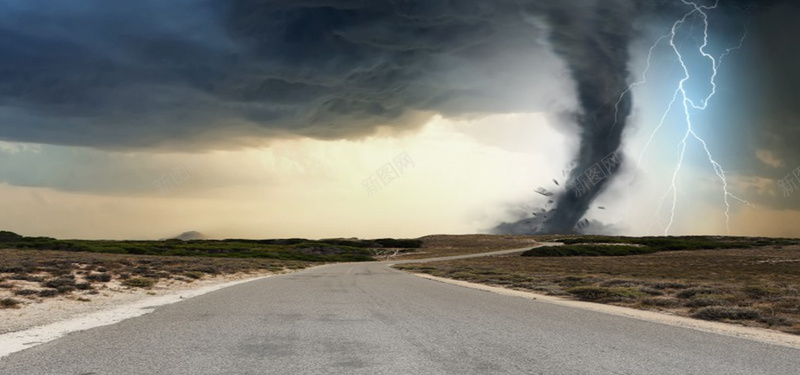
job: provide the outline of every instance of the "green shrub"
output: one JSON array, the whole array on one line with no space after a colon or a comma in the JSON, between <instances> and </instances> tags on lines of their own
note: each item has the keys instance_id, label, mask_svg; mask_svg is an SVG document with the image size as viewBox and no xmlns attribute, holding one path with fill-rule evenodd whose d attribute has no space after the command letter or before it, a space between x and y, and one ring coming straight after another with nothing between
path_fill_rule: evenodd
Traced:
<instances>
[{"instance_id":1,"label":"green shrub","mask_svg":"<svg viewBox=\"0 0 800 375\"><path fill-rule=\"evenodd\" d=\"M754 285L752 286L747 286L742 288L742 292L753 298L764 298L780 294L780 291L775 289L763 286Z\"/></svg>"},{"instance_id":2,"label":"green shrub","mask_svg":"<svg viewBox=\"0 0 800 375\"><path fill-rule=\"evenodd\" d=\"M39 296L44 298L49 297L53 297L59 294L59 291L56 289L43 289L45 290L40 290L38 293Z\"/></svg>"},{"instance_id":3,"label":"green shrub","mask_svg":"<svg viewBox=\"0 0 800 375\"><path fill-rule=\"evenodd\" d=\"M761 318L761 315L759 311L754 309L748 308L728 306L709 306L707 307L703 307L695 311L692 315L692 317L705 320L717 321L722 320L757 320Z\"/></svg>"},{"instance_id":4,"label":"green shrub","mask_svg":"<svg viewBox=\"0 0 800 375\"><path fill-rule=\"evenodd\" d=\"M566 292L571 294L582 300L591 301L609 300L618 299L630 299L642 296L643 294L637 290L630 288L620 288L622 287L609 288L593 286L579 286L571 288L565 290Z\"/></svg>"},{"instance_id":5,"label":"green shrub","mask_svg":"<svg viewBox=\"0 0 800 375\"><path fill-rule=\"evenodd\" d=\"M683 283L675 282L658 282L650 284L651 287L657 289L685 289L691 287L688 285Z\"/></svg>"},{"instance_id":6,"label":"green shrub","mask_svg":"<svg viewBox=\"0 0 800 375\"><path fill-rule=\"evenodd\" d=\"M14 291L14 294L18 296L27 296L37 294L38 292L37 290L27 289L24 289L20 290Z\"/></svg>"},{"instance_id":7,"label":"green shrub","mask_svg":"<svg viewBox=\"0 0 800 375\"><path fill-rule=\"evenodd\" d=\"M385 238L381 239L372 240L372 242L376 243L384 248L421 248L423 244L423 241L415 239L400 239Z\"/></svg>"},{"instance_id":8,"label":"green shrub","mask_svg":"<svg viewBox=\"0 0 800 375\"><path fill-rule=\"evenodd\" d=\"M702 287L697 288L691 288L683 290L675 295L679 298L688 299L696 296L702 294L718 294L719 292L713 289Z\"/></svg>"},{"instance_id":9,"label":"green shrub","mask_svg":"<svg viewBox=\"0 0 800 375\"><path fill-rule=\"evenodd\" d=\"M150 278L142 277L138 277L136 278L130 278L123 281L122 284L124 286L132 287L149 288L156 284L156 280Z\"/></svg>"},{"instance_id":10,"label":"green shrub","mask_svg":"<svg viewBox=\"0 0 800 375\"><path fill-rule=\"evenodd\" d=\"M206 275L202 272L196 271L188 271L183 273L183 276L193 279L200 279Z\"/></svg>"},{"instance_id":11,"label":"green shrub","mask_svg":"<svg viewBox=\"0 0 800 375\"><path fill-rule=\"evenodd\" d=\"M617 279L613 279L611 280L605 281L600 284L600 286L607 287L611 287L615 286L622 287L634 287L642 284L642 282L640 281L631 280Z\"/></svg>"},{"instance_id":12,"label":"green shrub","mask_svg":"<svg viewBox=\"0 0 800 375\"><path fill-rule=\"evenodd\" d=\"M56 289L58 292L63 294L71 292L77 289L75 288L77 287L70 285L60 285L62 286L58 286Z\"/></svg>"},{"instance_id":13,"label":"green shrub","mask_svg":"<svg viewBox=\"0 0 800 375\"><path fill-rule=\"evenodd\" d=\"M107 282L111 281L112 277L110 274L106 273L93 273L95 274L90 274L86 276L86 279L92 281Z\"/></svg>"},{"instance_id":14,"label":"green shrub","mask_svg":"<svg viewBox=\"0 0 800 375\"><path fill-rule=\"evenodd\" d=\"M599 243L623 243L643 245L655 251L701 250L718 249L751 248L759 242L737 241L702 236L664 237L609 237L601 236L581 236L579 237L557 240L567 245L576 244Z\"/></svg>"},{"instance_id":15,"label":"green shrub","mask_svg":"<svg viewBox=\"0 0 800 375\"><path fill-rule=\"evenodd\" d=\"M567 245L563 246L547 246L535 248L522 253L522 256L535 257L557 257L580 256L625 256L632 255L653 253L655 250L644 247L621 245Z\"/></svg>"},{"instance_id":16,"label":"green shrub","mask_svg":"<svg viewBox=\"0 0 800 375\"><path fill-rule=\"evenodd\" d=\"M680 300L672 298L645 298L641 300L642 305L646 306L667 307L676 307L681 304Z\"/></svg>"},{"instance_id":17,"label":"green shrub","mask_svg":"<svg viewBox=\"0 0 800 375\"><path fill-rule=\"evenodd\" d=\"M44 280L44 277L40 276L36 276L25 274L17 274L10 276L9 279L14 280L18 280L36 282L40 282Z\"/></svg>"},{"instance_id":18,"label":"green shrub","mask_svg":"<svg viewBox=\"0 0 800 375\"><path fill-rule=\"evenodd\" d=\"M796 321L785 317L779 316L766 316L768 317L763 317L759 320L764 323L771 327L776 326L792 326L797 323Z\"/></svg>"},{"instance_id":19,"label":"green shrub","mask_svg":"<svg viewBox=\"0 0 800 375\"><path fill-rule=\"evenodd\" d=\"M661 296L665 294L663 291L654 288L648 287L640 287L639 290L640 292L653 296Z\"/></svg>"},{"instance_id":20,"label":"green shrub","mask_svg":"<svg viewBox=\"0 0 800 375\"><path fill-rule=\"evenodd\" d=\"M49 288L53 288L57 289L61 287L74 287L76 283L74 278L64 277L53 278L42 283L41 285Z\"/></svg>"},{"instance_id":21,"label":"green shrub","mask_svg":"<svg viewBox=\"0 0 800 375\"><path fill-rule=\"evenodd\" d=\"M11 242L17 242L23 239L24 237L15 233L7 231L0 231L0 243Z\"/></svg>"},{"instance_id":22,"label":"green shrub","mask_svg":"<svg viewBox=\"0 0 800 375\"><path fill-rule=\"evenodd\" d=\"M21 302L15 299L11 298L2 298L4 299L0 299L0 308L14 308L18 307Z\"/></svg>"},{"instance_id":23,"label":"green shrub","mask_svg":"<svg viewBox=\"0 0 800 375\"><path fill-rule=\"evenodd\" d=\"M705 295L701 294L693 297L687 302L686 301L685 306L694 308L699 307L715 306L719 306L730 305L730 302L723 299L718 296L712 295Z\"/></svg>"}]
</instances>

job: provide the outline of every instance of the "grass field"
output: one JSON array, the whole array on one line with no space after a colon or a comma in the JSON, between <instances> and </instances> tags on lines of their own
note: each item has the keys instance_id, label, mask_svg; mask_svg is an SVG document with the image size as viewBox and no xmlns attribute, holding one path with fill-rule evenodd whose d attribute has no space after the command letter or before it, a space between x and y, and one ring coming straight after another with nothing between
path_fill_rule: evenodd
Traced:
<instances>
[{"instance_id":1,"label":"grass field","mask_svg":"<svg viewBox=\"0 0 800 375\"><path fill-rule=\"evenodd\" d=\"M130 255L40 250L23 250L8 249L0 251L0 308L20 308L27 304L40 302L53 297L68 297L87 302L95 295L109 287L148 288L169 282L189 283L211 276L245 273L278 273L305 268L316 263L305 261L266 259L251 259Z\"/></svg>"},{"instance_id":2,"label":"grass field","mask_svg":"<svg viewBox=\"0 0 800 375\"><path fill-rule=\"evenodd\" d=\"M197 240L183 241L179 240L143 241L79 240L63 240L46 237L26 237L10 232L0 231L0 248L40 250L58 250L74 252L84 252L137 255L219 257L224 258L258 258L318 262L373 261L374 249L385 249L389 248L412 249L421 246L421 240L389 239L360 240L340 239L310 240L297 238L257 240L241 239L209 240Z\"/></svg>"},{"instance_id":3,"label":"grass field","mask_svg":"<svg viewBox=\"0 0 800 375\"><path fill-rule=\"evenodd\" d=\"M589 301L664 312L703 319L729 322L774 329L800 335L800 247L797 240L785 240L715 237L697 237L628 239L617 237L572 237L564 241L573 244L593 244L575 251L597 250L599 244L625 244L624 248L648 248L647 254L606 255L549 254L533 256L512 255L414 264L395 265L399 269L443 277ZM677 250L670 247L692 249Z\"/></svg>"},{"instance_id":4,"label":"grass field","mask_svg":"<svg viewBox=\"0 0 800 375\"><path fill-rule=\"evenodd\" d=\"M423 243L418 240L379 239L371 240L341 239L312 240L300 239L245 240L241 239L213 240L114 241L62 240L44 237L25 237L9 232L0 231L0 309L19 308L31 303L42 302L53 297L69 297L88 302L100 290L124 288L151 288L157 285L162 286L175 282L189 283L208 276L228 275L242 273L279 273L332 262L371 261L379 254L387 252L398 253L419 247Z\"/></svg>"},{"instance_id":5,"label":"grass field","mask_svg":"<svg viewBox=\"0 0 800 375\"><path fill-rule=\"evenodd\" d=\"M399 260L432 258L437 257L463 255L517 248L530 247L541 241L545 241L549 238L556 238L553 236L531 236L509 235L432 235L419 238L422 243L420 248L401 254L394 258Z\"/></svg>"}]
</instances>

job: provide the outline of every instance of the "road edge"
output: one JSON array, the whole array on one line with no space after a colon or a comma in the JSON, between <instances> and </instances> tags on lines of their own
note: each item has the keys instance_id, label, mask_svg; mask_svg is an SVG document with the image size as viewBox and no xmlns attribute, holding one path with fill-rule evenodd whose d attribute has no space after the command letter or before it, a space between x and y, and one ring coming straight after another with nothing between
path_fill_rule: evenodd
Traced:
<instances>
[{"instance_id":1,"label":"road edge","mask_svg":"<svg viewBox=\"0 0 800 375\"><path fill-rule=\"evenodd\" d=\"M426 274L414 273L409 274L426 279L463 287L509 296L518 297L541 302L587 310L618 316L690 329L769 344L787 347L800 350L800 336L760 328L741 326L733 324L700 320L679 316L618 306L573 300L529 292L439 277Z\"/></svg>"},{"instance_id":2,"label":"road edge","mask_svg":"<svg viewBox=\"0 0 800 375\"><path fill-rule=\"evenodd\" d=\"M162 295L144 298L131 303L119 305L109 309L93 312L83 316L59 321L18 331L0 334L0 359L10 355L60 338L71 333L114 324L150 313L159 307L183 301L228 287L281 275L283 274L271 274L209 285L194 289L183 290Z\"/></svg>"}]
</instances>

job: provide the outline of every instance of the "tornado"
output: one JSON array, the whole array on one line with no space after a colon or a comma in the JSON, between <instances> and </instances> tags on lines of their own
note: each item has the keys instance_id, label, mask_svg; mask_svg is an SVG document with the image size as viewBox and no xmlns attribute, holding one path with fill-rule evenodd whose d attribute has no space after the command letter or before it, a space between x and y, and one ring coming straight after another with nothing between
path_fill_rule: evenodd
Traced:
<instances>
[{"instance_id":1,"label":"tornado","mask_svg":"<svg viewBox=\"0 0 800 375\"><path fill-rule=\"evenodd\" d=\"M631 20L637 12L635 2L624 0L587 0L563 2L531 10L543 16L549 28L549 40L554 53L563 60L574 82L579 107L573 117L579 131L579 148L567 180L566 188L555 196L556 208L549 219L539 231L547 233L571 233L589 208L590 204L616 175L622 163L620 151L621 139L632 105L631 95L628 91L628 76L629 46L633 30Z\"/></svg>"}]
</instances>

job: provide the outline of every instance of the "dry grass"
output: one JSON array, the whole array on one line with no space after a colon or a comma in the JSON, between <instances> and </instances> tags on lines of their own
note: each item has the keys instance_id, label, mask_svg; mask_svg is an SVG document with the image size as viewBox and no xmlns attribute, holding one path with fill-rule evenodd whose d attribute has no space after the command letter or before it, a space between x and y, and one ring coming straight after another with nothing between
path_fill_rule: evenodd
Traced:
<instances>
[{"instance_id":1,"label":"dry grass","mask_svg":"<svg viewBox=\"0 0 800 375\"><path fill-rule=\"evenodd\" d=\"M752 326L767 327L800 335L800 246L748 248L746 249L679 251L620 257L542 257L500 256L427 263L396 265L400 269L462 280L643 309L663 311L684 316L738 323Z\"/></svg>"},{"instance_id":2,"label":"dry grass","mask_svg":"<svg viewBox=\"0 0 800 375\"><path fill-rule=\"evenodd\" d=\"M431 235L419 238L423 243L422 248L410 253L401 254L393 258L402 260L411 259L420 259L447 256L463 255L533 246L538 242L546 242L556 236L532 236L510 235Z\"/></svg>"},{"instance_id":3,"label":"dry grass","mask_svg":"<svg viewBox=\"0 0 800 375\"><path fill-rule=\"evenodd\" d=\"M98 289L121 285L132 288L145 288L173 282L190 283L208 276L263 272L280 273L288 270L301 269L310 266L310 262L292 260L186 257L105 254L99 253L55 251L41 250L7 250L0 250L0 299L9 300L1 307L6 308L17 308L49 298L67 296L82 301L88 301L87 296L98 294Z\"/></svg>"}]
</instances>

